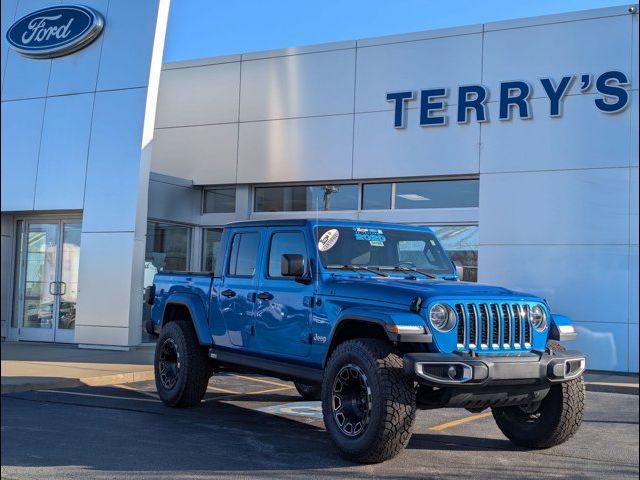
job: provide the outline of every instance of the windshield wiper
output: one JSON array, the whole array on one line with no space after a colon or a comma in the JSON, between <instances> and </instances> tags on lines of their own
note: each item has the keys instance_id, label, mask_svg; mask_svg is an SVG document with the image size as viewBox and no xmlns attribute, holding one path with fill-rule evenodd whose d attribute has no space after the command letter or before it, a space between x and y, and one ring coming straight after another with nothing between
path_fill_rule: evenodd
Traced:
<instances>
[{"instance_id":1,"label":"windshield wiper","mask_svg":"<svg viewBox=\"0 0 640 480\"><path fill-rule=\"evenodd\" d=\"M388 275L378 270L375 270L366 266L360 265L350 264L345 265L327 265L326 268L329 269L348 269L354 271L358 271L362 270L370 272L384 277L388 277Z\"/></svg>"},{"instance_id":2,"label":"windshield wiper","mask_svg":"<svg viewBox=\"0 0 640 480\"><path fill-rule=\"evenodd\" d=\"M421 274L429 278L435 279L439 278L437 276L423 270L414 267L410 267L401 265L395 266L383 266L375 267L381 270L384 269L388 270L397 271L412 272Z\"/></svg>"}]
</instances>

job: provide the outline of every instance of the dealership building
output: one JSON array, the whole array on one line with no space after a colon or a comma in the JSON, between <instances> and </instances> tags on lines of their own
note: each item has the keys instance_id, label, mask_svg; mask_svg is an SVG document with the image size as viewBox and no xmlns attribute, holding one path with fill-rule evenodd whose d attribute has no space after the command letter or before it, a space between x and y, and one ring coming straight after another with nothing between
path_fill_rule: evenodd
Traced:
<instances>
[{"instance_id":1,"label":"dealership building","mask_svg":"<svg viewBox=\"0 0 640 480\"><path fill-rule=\"evenodd\" d=\"M589 369L638 373L638 6L634 5L309 46L167 63L162 62L169 1L84 0L80 6L62 6L53 1L11 0L2 2L2 340L63 342L98 348L126 348L154 340L143 330L142 292L159 270L212 270L223 224L236 220L311 217L385 221L432 227L467 281L497 284L542 296L557 313L569 315L577 324L578 339L569 345L587 352ZM36 41L66 41L78 33L77 43L37 50ZM86 32L73 30L86 18Z\"/></svg>"}]
</instances>

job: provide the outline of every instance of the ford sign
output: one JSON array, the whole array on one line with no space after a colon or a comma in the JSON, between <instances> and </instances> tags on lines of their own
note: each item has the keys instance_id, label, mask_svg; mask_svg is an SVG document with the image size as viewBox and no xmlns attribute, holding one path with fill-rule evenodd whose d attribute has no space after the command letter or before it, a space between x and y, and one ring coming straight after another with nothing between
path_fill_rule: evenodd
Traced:
<instances>
[{"instance_id":1,"label":"ford sign","mask_svg":"<svg viewBox=\"0 0 640 480\"><path fill-rule=\"evenodd\" d=\"M42 9L31 13L17 20L8 30L6 36L9 43L18 53L31 58L51 58L66 55L85 47L98 37L104 27L104 19L98 12L85 6L75 5L63 5Z\"/></svg>"}]
</instances>

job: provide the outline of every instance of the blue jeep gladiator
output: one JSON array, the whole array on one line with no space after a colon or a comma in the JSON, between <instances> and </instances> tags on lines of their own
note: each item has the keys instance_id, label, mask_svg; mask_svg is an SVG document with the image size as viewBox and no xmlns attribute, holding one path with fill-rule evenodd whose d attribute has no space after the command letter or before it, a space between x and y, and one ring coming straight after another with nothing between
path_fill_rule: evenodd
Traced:
<instances>
[{"instance_id":1,"label":"blue jeep gladiator","mask_svg":"<svg viewBox=\"0 0 640 480\"><path fill-rule=\"evenodd\" d=\"M151 319L145 328L159 336L155 353L155 379L161 401L172 407L194 406L203 399L210 376L217 372L254 372L293 381L303 398L321 400L325 427L340 455L357 462L372 463L390 459L408 444L417 409L457 407L476 413L491 407L497 426L515 444L530 448L546 448L562 443L575 434L583 417L585 355L567 350L558 342L575 339L575 329L568 318L551 313L545 299L500 287L458 281L456 269L432 231L425 227L337 220L276 220L233 223L224 229L214 271L193 273L158 273L144 300L151 305Z\"/></svg>"}]
</instances>

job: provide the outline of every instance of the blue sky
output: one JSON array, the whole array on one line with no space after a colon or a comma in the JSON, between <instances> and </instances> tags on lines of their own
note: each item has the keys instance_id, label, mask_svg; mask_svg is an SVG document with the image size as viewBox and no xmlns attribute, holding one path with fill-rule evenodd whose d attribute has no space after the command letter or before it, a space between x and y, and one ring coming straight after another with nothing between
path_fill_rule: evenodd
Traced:
<instances>
[{"instance_id":1,"label":"blue sky","mask_svg":"<svg viewBox=\"0 0 640 480\"><path fill-rule=\"evenodd\" d=\"M164 57L164 61L172 61L353 39L462 25L619 5L626 5L619 0L377 0L327 0L321 1L289 0L172 0Z\"/></svg>"}]
</instances>

